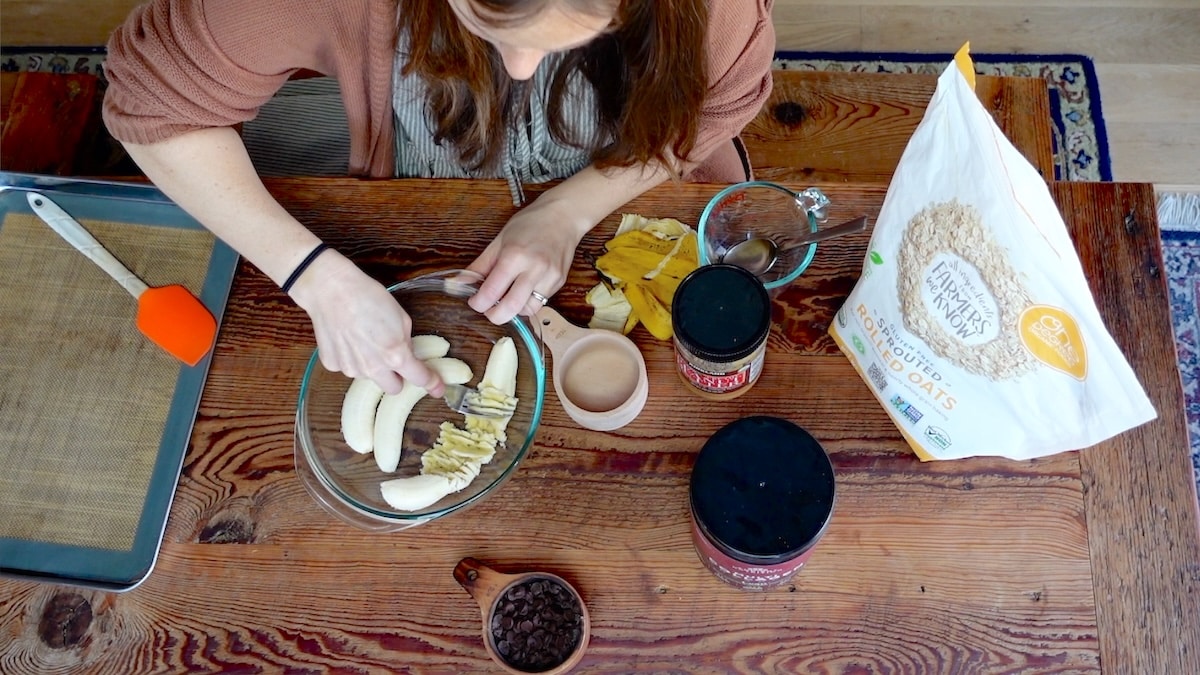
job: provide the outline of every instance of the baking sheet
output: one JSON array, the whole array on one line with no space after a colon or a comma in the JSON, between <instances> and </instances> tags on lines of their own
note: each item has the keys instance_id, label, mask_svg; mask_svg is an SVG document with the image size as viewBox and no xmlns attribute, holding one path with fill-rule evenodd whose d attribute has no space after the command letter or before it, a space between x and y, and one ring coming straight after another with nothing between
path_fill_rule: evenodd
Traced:
<instances>
[{"instance_id":1,"label":"baking sheet","mask_svg":"<svg viewBox=\"0 0 1200 675\"><path fill-rule=\"evenodd\" d=\"M23 189L0 192L0 433L0 561L0 573L123 590L142 581L153 566L190 434L211 354L194 367L182 364L141 335L134 322L137 302L99 268L73 249L29 210ZM0 186L37 187L75 217L120 260L152 286L179 283L193 290L220 321L236 264L236 255L151 187L90 181L57 181L43 177L0 173Z\"/></svg>"}]
</instances>

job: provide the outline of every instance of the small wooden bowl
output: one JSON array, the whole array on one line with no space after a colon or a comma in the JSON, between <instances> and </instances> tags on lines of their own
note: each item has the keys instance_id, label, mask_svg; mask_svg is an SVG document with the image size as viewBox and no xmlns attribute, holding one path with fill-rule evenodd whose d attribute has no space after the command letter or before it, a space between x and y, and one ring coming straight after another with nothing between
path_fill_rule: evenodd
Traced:
<instances>
[{"instance_id":1,"label":"small wooden bowl","mask_svg":"<svg viewBox=\"0 0 1200 675\"><path fill-rule=\"evenodd\" d=\"M571 323L550 307L543 307L534 318L542 324L542 340L553 356L552 381L561 406L570 417L584 428L600 431L611 431L629 424L640 414L648 398L648 377L643 355L631 339L621 333L603 329L582 328Z\"/></svg>"},{"instance_id":2,"label":"small wooden bowl","mask_svg":"<svg viewBox=\"0 0 1200 675\"><path fill-rule=\"evenodd\" d=\"M513 574L500 573L475 559L469 557L461 560L454 569L454 578L478 603L482 612L484 645L488 654L504 671L513 675L560 675L573 669L582 659L589 643L590 631L590 620L587 608L577 590L567 581L556 575L545 572L535 571ZM526 671L515 668L498 652L491 631L492 618L500 600L510 588L524 582L538 579L545 579L559 584L573 595L579 604L582 620L581 637L573 652L559 665L545 671Z\"/></svg>"}]
</instances>

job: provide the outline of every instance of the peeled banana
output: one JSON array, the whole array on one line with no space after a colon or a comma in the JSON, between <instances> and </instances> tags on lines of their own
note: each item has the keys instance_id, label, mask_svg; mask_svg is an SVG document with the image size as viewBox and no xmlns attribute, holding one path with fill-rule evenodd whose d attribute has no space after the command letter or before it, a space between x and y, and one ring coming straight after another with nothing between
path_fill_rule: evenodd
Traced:
<instances>
[{"instance_id":1,"label":"peeled banana","mask_svg":"<svg viewBox=\"0 0 1200 675\"><path fill-rule=\"evenodd\" d=\"M479 475L482 465L491 461L499 444L505 442L505 431L511 416L495 418L467 414L464 427L458 427L447 421L439 425L439 435L433 446L422 454L422 467L419 475L389 480L381 485L381 495L394 509L411 511L423 509L450 494L466 487ZM516 377L519 359L515 343L506 335L496 342L489 355L484 375L477 388L485 402L491 400L515 410Z\"/></svg>"},{"instance_id":2,"label":"peeled banana","mask_svg":"<svg viewBox=\"0 0 1200 675\"><path fill-rule=\"evenodd\" d=\"M452 492L450 480L444 476L432 474L420 474L386 481L381 484L381 493L387 503L398 510L413 511L428 507Z\"/></svg>"},{"instance_id":3,"label":"peeled banana","mask_svg":"<svg viewBox=\"0 0 1200 675\"><path fill-rule=\"evenodd\" d=\"M435 445L423 454L421 474L384 481L381 485L381 495L392 508L410 511L423 509L455 491L465 488L479 475L482 466L494 457L497 445L506 442L505 430L511 417L489 417L468 415L461 429L450 422L442 422ZM359 453L373 453L377 466L386 473L395 472L401 455L405 424L413 408L427 393L423 388L406 382L398 394L388 395L369 378L355 378L344 396L341 413L341 429L348 445ZM496 342L489 355L484 375L478 387L481 406L514 411L517 401L515 397L518 354L512 338L505 336ZM448 355L450 345L446 339L435 335L418 335L411 340L414 355L436 371L445 383L464 384L474 378L469 365Z\"/></svg>"},{"instance_id":4,"label":"peeled banana","mask_svg":"<svg viewBox=\"0 0 1200 675\"><path fill-rule=\"evenodd\" d=\"M357 452L366 454L374 450L374 427L378 407L385 392L370 378L355 378L344 397L341 412L341 430L348 445ZM449 352L449 342L443 337L436 335L417 335L412 338L411 344L415 357L423 361L433 358L443 357Z\"/></svg>"},{"instance_id":5,"label":"peeled banana","mask_svg":"<svg viewBox=\"0 0 1200 675\"><path fill-rule=\"evenodd\" d=\"M413 408L427 393L424 388L406 381L398 394L384 396L379 404L374 423L374 454L377 465L383 471L389 473L394 472L399 463L402 447L404 426ZM432 369L448 384L463 384L474 378L469 365L458 359L450 357L426 359L425 363Z\"/></svg>"},{"instance_id":6,"label":"peeled banana","mask_svg":"<svg viewBox=\"0 0 1200 675\"><path fill-rule=\"evenodd\" d=\"M354 378L343 399L341 419L341 429L346 442L354 451L361 453L371 453L374 447L374 422L376 410L385 392L372 379L364 378Z\"/></svg>"},{"instance_id":7,"label":"peeled banana","mask_svg":"<svg viewBox=\"0 0 1200 675\"><path fill-rule=\"evenodd\" d=\"M438 335L427 334L414 336L411 341L411 347L415 357L419 360L424 361L434 358L444 357L448 354L450 346L448 340Z\"/></svg>"}]
</instances>

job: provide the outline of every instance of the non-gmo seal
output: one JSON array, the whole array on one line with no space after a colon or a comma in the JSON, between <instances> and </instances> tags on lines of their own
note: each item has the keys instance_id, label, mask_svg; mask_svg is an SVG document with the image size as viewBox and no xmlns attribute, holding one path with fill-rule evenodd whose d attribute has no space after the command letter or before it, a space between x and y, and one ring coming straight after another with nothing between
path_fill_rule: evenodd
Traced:
<instances>
[{"instance_id":1,"label":"non-gmo seal","mask_svg":"<svg viewBox=\"0 0 1200 675\"><path fill-rule=\"evenodd\" d=\"M925 431L925 436L929 439L941 449L946 450L952 443L951 438L947 432L939 427L933 426L928 426Z\"/></svg>"}]
</instances>

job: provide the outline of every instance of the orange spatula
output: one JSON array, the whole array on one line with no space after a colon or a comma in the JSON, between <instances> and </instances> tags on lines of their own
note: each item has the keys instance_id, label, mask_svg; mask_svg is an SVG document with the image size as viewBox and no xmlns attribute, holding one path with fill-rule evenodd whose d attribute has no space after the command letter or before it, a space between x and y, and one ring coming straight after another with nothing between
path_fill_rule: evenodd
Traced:
<instances>
[{"instance_id":1,"label":"orange spatula","mask_svg":"<svg viewBox=\"0 0 1200 675\"><path fill-rule=\"evenodd\" d=\"M210 349L216 334L216 320L206 306L186 288L180 285L172 285L150 288L106 249L76 220L43 194L31 191L27 193L28 202L35 213L70 244L94 262L138 300L136 324L145 336L171 354L189 365L195 366Z\"/></svg>"}]
</instances>

